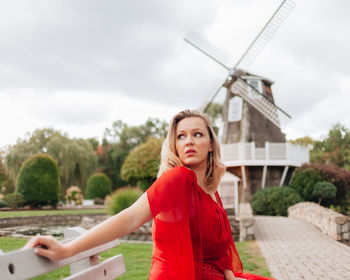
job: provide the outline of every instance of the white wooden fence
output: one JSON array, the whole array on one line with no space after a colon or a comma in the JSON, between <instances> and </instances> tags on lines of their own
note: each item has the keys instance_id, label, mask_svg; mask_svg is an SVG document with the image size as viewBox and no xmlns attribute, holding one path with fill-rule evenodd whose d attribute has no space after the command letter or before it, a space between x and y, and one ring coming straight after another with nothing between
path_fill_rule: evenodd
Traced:
<instances>
[{"instance_id":1,"label":"white wooden fence","mask_svg":"<svg viewBox=\"0 0 350 280\"><path fill-rule=\"evenodd\" d=\"M70 265L71 276L65 279L68 280L94 280L98 279L111 280L115 279L126 271L122 255L117 255L99 264L98 258L89 258L97 255L102 252L119 245L118 239L113 241L80 253L72 257L56 262L51 261L43 257L40 257L33 253L33 248L24 249L7 253L3 253L0 249L0 279L5 280L16 280L29 279L33 277L38 276L57 269L64 266ZM64 231L65 240L61 242L67 242L75 238L87 230L80 227L76 227L74 228L69 228Z\"/></svg>"}]
</instances>

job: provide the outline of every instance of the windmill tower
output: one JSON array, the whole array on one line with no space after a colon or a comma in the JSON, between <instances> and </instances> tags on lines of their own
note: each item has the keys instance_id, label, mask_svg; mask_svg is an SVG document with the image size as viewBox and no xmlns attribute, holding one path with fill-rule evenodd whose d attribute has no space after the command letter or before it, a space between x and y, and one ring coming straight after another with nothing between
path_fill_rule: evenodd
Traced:
<instances>
[{"instance_id":1,"label":"windmill tower","mask_svg":"<svg viewBox=\"0 0 350 280\"><path fill-rule=\"evenodd\" d=\"M241 178L242 186L240 197L240 201L250 201L252 196L257 190L266 186L278 185L282 186L291 174L294 168L309 160L308 150L301 147L297 147L285 142L285 135L281 132L278 111L290 118L288 114L275 104L271 88L273 82L263 77L249 73L237 67L243 64L250 65L257 55L271 38L294 7L294 2L290 0L284 0L271 17L241 57L233 67L228 65L226 61L232 61L228 55L197 34L190 33L185 36L184 40L228 70L228 75L204 110L206 111L223 86L228 89L223 107L223 117L224 125L222 141L222 156L228 171Z\"/></svg>"},{"instance_id":2,"label":"windmill tower","mask_svg":"<svg viewBox=\"0 0 350 280\"><path fill-rule=\"evenodd\" d=\"M227 93L223 108L223 118L224 124L222 142L224 144L240 142L254 142L257 147L263 147L266 142L285 142L285 135L280 129L278 116L272 93L271 86L273 82L263 77L252 74L242 70L236 70L237 75L240 79L231 79L226 82ZM258 95L256 91L260 93Z\"/></svg>"}]
</instances>

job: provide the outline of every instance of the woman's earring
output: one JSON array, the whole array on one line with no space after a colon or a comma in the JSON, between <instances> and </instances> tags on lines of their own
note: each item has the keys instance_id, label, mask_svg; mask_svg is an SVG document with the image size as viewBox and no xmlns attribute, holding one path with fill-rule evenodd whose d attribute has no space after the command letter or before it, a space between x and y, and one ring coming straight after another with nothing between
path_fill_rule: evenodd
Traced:
<instances>
[{"instance_id":1,"label":"woman's earring","mask_svg":"<svg viewBox=\"0 0 350 280\"><path fill-rule=\"evenodd\" d=\"M213 152L209 152L209 166L212 167L213 163Z\"/></svg>"}]
</instances>

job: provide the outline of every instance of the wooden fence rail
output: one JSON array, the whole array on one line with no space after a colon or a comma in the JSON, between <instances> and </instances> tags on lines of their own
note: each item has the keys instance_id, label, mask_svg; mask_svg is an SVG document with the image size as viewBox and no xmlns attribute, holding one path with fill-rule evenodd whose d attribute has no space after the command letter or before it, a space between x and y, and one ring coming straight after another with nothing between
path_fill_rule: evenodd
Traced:
<instances>
[{"instance_id":1,"label":"wooden fence rail","mask_svg":"<svg viewBox=\"0 0 350 280\"><path fill-rule=\"evenodd\" d=\"M117 255L99 264L98 258L89 258L97 255L102 252L117 246L119 245L118 239L110 242L80 253L72 257L61 260L62 261L53 262L44 257L40 257L34 254L33 248L24 249L7 253L3 253L0 249L0 278L3 280L16 280L29 279L33 277L38 276L65 266L70 265L71 276L65 279L68 280L82 280L97 279L112 280L118 277L126 271L122 255ZM87 230L80 227L66 228L64 232L65 240L61 242L67 242L75 238Z\"/></svg>"}]
</instances>

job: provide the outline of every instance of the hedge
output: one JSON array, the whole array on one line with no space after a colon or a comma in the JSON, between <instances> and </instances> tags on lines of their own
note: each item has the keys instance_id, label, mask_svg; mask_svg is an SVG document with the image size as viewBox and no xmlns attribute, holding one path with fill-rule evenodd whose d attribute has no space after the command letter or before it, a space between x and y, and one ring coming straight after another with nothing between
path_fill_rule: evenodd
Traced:
<instances>
[{"instance_id":1,"label":"hedge","mask_svg":"<svg viewBox=\"0 0 350 280\"><path fill-rule=\"evenodd\" d=\"M49 154L38 154L31 157L24 162L18 174L16 184L16 191L24 196L24 204L33 207L40 207L46 205L56 206L58 202L60 187L60 179L58 166L54 159Z\"/></svg>"}]
</instances>

